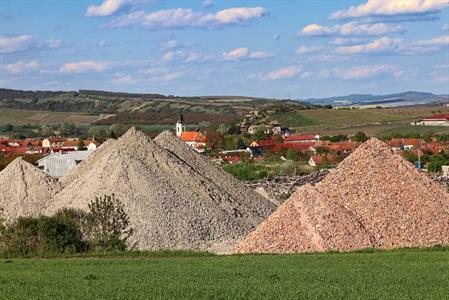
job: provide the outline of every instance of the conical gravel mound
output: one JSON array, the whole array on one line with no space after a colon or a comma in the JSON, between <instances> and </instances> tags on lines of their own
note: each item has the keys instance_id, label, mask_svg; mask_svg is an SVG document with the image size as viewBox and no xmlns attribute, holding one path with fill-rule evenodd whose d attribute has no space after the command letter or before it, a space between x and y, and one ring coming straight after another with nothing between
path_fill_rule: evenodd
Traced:
<instances>
[{"instance_id":1,"label":"conical gravel mound","mask_svg":"<svg viewBox=\"0 0 449 300\"><path fill-rule=\"evenodd\" d=\"M255 196L240 199L224 186L220 185L213 177L205 176L193 159L186 161L149 140L142 132L130 129L126 134L95 155L95 159L89 159L75 168L82 168L82 173L75 169L71 174L79 174L65 181L64 189L56 196L51 213L63 207L72 207L84 209L95 197L113 193L123 202L135 231L131 243L135 243L138 249L195 249L223 251L243 237L267 217L275 208L270 202ZM247 203L247 198L260 200Z\"/></svg>"},{"instance_id":2,"label":"conical gravel mound","mask_svg":"<svg viewBox=\"0 0 449 300\"><path fill-rule=\"evenodd\" d=\"M449 244L449 197L447 192L425 174L420 172L399 155L394 154L386 144L373 138L362 145L319 183L314 186L303 186L285 203L242 242L234 251L240 253L261 252L283 253L325 251L335 250L342 251L373 247L374 248L422 247Z\"/></svg>"},{"instance_id":3,"label":"conical gravel mound","mask_svg":"<svg viewBox=\"0 0 449 300\"><path fill-rule=\"evenodd\" d=\"M3 210L3 214L7 222L11 222L21 216L37 216L45 213L47 206L51 203L53 195L61 188L57 181L19 157L17 158L4 169L0 173L0 206Z\"/></svg>"}]
</instances>

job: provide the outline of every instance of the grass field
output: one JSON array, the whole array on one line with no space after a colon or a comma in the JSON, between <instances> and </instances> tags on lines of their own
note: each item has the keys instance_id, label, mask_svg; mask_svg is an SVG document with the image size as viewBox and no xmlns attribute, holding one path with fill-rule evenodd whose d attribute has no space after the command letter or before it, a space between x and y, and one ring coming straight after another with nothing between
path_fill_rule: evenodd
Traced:
<instances>
[{"instance_id":1,"label":"grass field","mask_svg":"<svg viewBox=\"0 0 449 300\"><path fill-rule=\"evenodd\" d=\"M35 125L60 124L67 122L83 125L89 124L94 121L98 120L98 116L89 115L85 114L68 112L54 112L40 111L28 110L10 109L0 108L0 125L10 124L17 125L24 125L28 124Z\"/></svg>"},{"instance_id":2,"label":"grass field","mask_svg":"<svg viewBox=\"0 0 449 300\"><path fill-rule=\"evenodd\" d=\"M369 253L321 254L238 256L180 256L152 258L125 258L121 257L109 258L22 259L0 260L0 299L152 299L159 298L186 299L379 299L443 299L449 297L449 250L410 250L381 251Z\"/></svg>"}]
</instances>

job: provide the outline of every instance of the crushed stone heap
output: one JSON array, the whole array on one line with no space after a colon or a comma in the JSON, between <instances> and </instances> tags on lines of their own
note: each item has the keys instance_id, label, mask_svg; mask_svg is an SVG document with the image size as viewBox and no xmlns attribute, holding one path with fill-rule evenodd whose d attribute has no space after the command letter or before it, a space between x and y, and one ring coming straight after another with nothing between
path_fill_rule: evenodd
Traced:
<instances>
[{"instance_id":1,"label":"crushed stone heap","mask_svg":"<svg viewBox=\"0 0 449 300\"><path fill-rule=\"evenodd\" d=\"M239 186L235 179L229 177L230 183L225 183L223 178L211 172L205 173L199 159L205 160L195 153L183 156L176 147L171 152L151 141L141 132L133 128L116 141L111 141L92 157L77 166L62 180L64 187L62 191L56 195L49 213L54 212L63 207L72 207L86 209L88 204L98 196L114 194L123 202L135 232L130 242L140 249L196 249L218 251L225 251L259 224L275 209L274 205L249 189L245 190L246 195L241 197L233 190L229 188L230 185Z\"/></svg>"},{"instance_id":2,"label":"crushed stone heap","mask_svg":"<svg viewBox=\"0 0 449 300\"><path fill-rule=\"evenodd\" d=\"M60 188L59 183L54 179L29 163L18 157L4 169L0 173L0 206L3 210L3 215L7 222L11 222L21 216L37 216L43 214L50 203L53 196Z\"/></svg>"},{"instance_id":3,"label":"crushed stone heap","mask_svg":"<svg viewBox=\"0 0 449 300\"><path fill-rule=\"evenodd\" d=\"M331 251L345 251L366 248L426 247L449 244L449 194L439 185L400 156L393 153L387 145L374 138L366 142L328 174L325 179L314 186L307 185L302 187L295 193L265 221L246 237L244 241L233 250L238 253L285 253Z\"/></svg>"}]
</instances>

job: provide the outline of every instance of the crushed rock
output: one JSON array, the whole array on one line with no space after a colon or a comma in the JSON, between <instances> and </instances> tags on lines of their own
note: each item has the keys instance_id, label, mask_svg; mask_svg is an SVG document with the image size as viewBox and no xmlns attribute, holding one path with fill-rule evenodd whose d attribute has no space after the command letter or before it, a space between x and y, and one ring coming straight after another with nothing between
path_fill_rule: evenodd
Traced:
<instances>
[{"instance_id":1,"label":"crushed rock","mask_svg":"<svg viewBox=\"0 0 449 300\"><path fill-rule=\"evenodd\" d=\"M60 190L60 185L56 180L29 163L18 157L3 170L0 173L0 206L3 210L3 215L8 223L14 221L20 216L27 217L35 217L43 213L51 201L52 196Z\"/></svg>"},{"instance_id":2,"label":"crushed rock","mask_svg":"<svg viewBox=\"0 0 449 300\"><path fill-rule=\"evenodd\" d=\"M400 156L392 153L391 149L381 141L374 138L367 141L315 186L305 185L296 192L265 221L246 237L244 241L233 250L237 253L284 253L330 251L345 251L366 248L426 247L449 244L449 195L445 189Z\"/></svg>"},{"instance_id":3,"label":"crushed rock","mask_svg":"<svg viewBox=\"0 0 449 300\"><path fill-rule=\"evenodd\" d=\"M246 187L240 188L242 184L219 169L212 169L213 164L207 161L174 136L165 133L158 137L155 142L151 141L142 133L133 128L120 138L100 147L94 155L76 167L61 181L65 187L56 195L46 213L53 213L63 207L86 209L88 204L98 196L114 194L123 202L135 232L130 242L140 249L189 249L226 251L264 220L276 208L273 204Z\"/></svg>"}]
</instances>

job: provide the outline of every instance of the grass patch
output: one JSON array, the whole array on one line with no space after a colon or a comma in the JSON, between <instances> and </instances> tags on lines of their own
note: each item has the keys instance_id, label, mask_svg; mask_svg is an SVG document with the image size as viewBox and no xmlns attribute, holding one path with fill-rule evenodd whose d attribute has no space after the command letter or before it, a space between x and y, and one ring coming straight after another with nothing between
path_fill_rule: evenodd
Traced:
<instances>
[{"instance_id":1,"label":"grass patch","mask_svg":"<svg viewBox=\"0 0 449 300\"><path fill-rule=\"evenodd\" d=\"M420 250L410 249L374 252L279 255L194 256L186 256L167 258L140 259L120 257L112 259L101 258L79 259L16 259L0 260L0 297L4 299L57 298L86 299L147 299L151 298L178 299L305 299L406 299L444 299L449 293L449 252L444 249Z\"/></svg>"}]
</instances>

